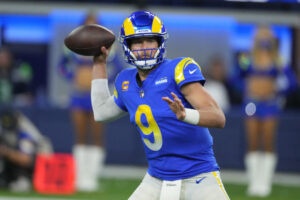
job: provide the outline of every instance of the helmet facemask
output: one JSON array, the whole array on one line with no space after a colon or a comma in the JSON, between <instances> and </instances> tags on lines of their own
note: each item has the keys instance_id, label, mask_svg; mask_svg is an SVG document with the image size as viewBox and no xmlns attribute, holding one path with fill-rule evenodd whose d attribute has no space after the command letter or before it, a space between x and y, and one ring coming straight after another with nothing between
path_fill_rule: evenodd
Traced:
<instances>
[{"instance_id":1,"label":"helmet facemask","mask_svg":"<svg viewBox=\"0 0 300 200\"><path fill-rule=\"evenodd\" d=\"M144 49L132 50L130 49L131 45L131 44L130 40L134 38L132 38L126 39L126 44L125 48L126 48L125 52L129 54L129 56L127 56L128 61L133 64L137 67L143 70L148 70L152 68L163 61L163 57L161 55L162 49L164 49L164 46L161 45L165 43L162 43L160 37L158 37L152 36L157 40L158 44L158 48L152 48Z\"/></svg>"}]
</instances>

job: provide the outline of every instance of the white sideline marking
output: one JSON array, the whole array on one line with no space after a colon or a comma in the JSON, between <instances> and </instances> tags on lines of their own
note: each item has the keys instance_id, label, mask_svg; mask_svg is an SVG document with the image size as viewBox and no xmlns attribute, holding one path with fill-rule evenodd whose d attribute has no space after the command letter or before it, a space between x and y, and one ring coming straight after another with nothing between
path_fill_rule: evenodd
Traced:
<instances>
[{"instance_id":1,"label":"white sideline marking","mask_svg":"<svg viewBox=\"0 0 300 200\"><path fill-rule=\"evenodd\" d=\"M101 172L101 177L106 178L129 179L142 179L146 173L148 168L144 167L130 166L106 165L108 166L105 166L102 173ZM300 173L285 173L277 172L274 176L273 183L278 185L293 186L300 186ZM247 184L247 176L245 172L246 171L238 170L221 170L221 177L223 182L228 183Z\"/></svg>"}]
</instances>

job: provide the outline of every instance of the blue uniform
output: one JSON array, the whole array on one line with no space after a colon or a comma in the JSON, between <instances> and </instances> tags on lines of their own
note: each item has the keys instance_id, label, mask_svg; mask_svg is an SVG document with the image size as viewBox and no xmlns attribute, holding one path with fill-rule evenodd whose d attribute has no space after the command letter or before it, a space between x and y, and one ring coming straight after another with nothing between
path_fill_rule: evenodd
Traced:
<instances>
[{"instance_id":1,"label":"blue uniform","mask_svg":"<svg viewBox=\"0 0 300 200\"><path fill-rule=\"evenodd\" d=\"M263 70L260 70L256 69L253 65L249 65L245 68L239 69L242 71L240 72L243 77L254 76L262 76L275 78L279 75L279 71L277 67L275 66L271 66L267 69Z\"/></svg>"},{"instance_id":2,"label":"blue uniform","mask_svg":"<svg viewBox=\"0 0 300 200\"><path fill-rule=\"evenodd\" d=\"M243 109L245 112L245 116L258 117L256 118L265 119L271 117L275 117L279 115L280 109L280 100L278 96L276 95L267 99L256 99L249 97L247 93L244 93ZM280 73L278 69L275 65L268 68L264 70L260 70L256 69L253 65L249 64L250 65L245 65L240 67L240 73L239 71L241 77L245 78L253 76L260 76L273 78L274 80L277 79Z\"/></svg>"},{"instance_id":3,"label":"blue uniform","mask_svg":"<svg viewBox=\"0 0 300 200\"><path fill-rule=\"evenodd\" d=\"M245 112L246 116L256 117L262 119L266 119L272 117L276 117L279 115L280 111L280 99L278 98L274 98L266 100L257 100L248 98L244 100L243 104L243 108Z\"/></svg>"},{"instance_id":4,"label":"blue uniform","mask_svg":"<svg viewBox=\"0 0 300 200\"><path fill-rule=\"evenodd\" d=\"M129 112L130 120L137 128L144 144L145 150L149 165L148 173L153 176L165 180L174 180L188 178L197 175L201 173L219 170L212 148L213 141L208 129L183 122L177 119L175 114L171 110L166 102L161 99L168 96L172 99L171 92L173 92L179 97L186 108L193 108L180 91L180 87L186 83L195 82L199 82L204 86L205 80L201 72L200 66L191 58L178 58L173 60L166 60L156 68L152 70L140 88L137 82L137 68L124 69L118 76L115 83L115 101L118 106L125 111Z\"/></svg>"}]
</instances>

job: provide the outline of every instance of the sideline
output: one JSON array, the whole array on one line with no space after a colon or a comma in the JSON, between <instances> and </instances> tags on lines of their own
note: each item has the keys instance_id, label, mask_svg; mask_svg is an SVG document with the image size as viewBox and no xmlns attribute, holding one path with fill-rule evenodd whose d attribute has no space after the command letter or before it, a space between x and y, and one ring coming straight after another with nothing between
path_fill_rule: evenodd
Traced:
<instances>
[{"instance_id":1,"label":"sideline","mask_svg":"<svg viewBox=\"0 0 300 200\"><path fill-rule=\"evenodd\" d=\"M106 165L101 173L101 177L104 178L130 179L142 179L146 173L148 168L144 167L131 166L115 165ZM284 173L276 172L273 179L273 184L288 186L300 186L300 173ZM247 176L245 172L246 171L238 170L221 170L221 176L223 183L228 183L247 184Z\"/></svg>"}]
</instances>

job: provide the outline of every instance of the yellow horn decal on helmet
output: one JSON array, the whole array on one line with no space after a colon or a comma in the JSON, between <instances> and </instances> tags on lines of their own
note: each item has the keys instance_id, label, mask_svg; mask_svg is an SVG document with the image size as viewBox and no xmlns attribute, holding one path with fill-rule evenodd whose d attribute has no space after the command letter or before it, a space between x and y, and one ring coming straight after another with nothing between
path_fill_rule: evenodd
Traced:
<instances>
[{"instance_id":1,"label":"yellow horn decal on helmet","mask_svg":"<svg viewBox=\"0 0 300 200\"><path fill-rule=\"evenodd\" d=\"M152 32L155 33L161 33L162 29L161 31L162 23L161 21L156 15L153 20L152 27Z\"/></svg>"},{"instance_id":2,"label":"yellow horn decal on helmet","mask_svg":"<svg viewBox=\"0 0 300 200\"><path fill-rule=\"evenodd\" d=\"M123 26L125 32L125 36L131 35L135 33L135 31L132 23L130 19L128 18L124 21Z\"/></svg>"}]
</instances>

